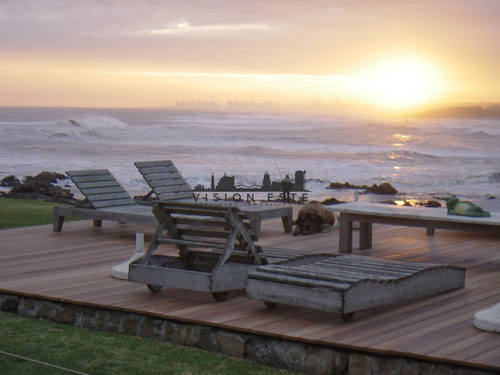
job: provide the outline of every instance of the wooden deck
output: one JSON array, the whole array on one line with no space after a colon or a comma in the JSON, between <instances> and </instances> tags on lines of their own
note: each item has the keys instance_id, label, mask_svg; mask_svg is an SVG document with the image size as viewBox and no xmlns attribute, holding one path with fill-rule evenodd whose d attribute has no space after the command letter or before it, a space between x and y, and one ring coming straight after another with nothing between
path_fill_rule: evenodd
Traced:
<instances>
[{"instance_id":1,"label":"wooden deck","mask_svg":"<svg viewBox=\"0 0 500 375\"><path fill-rule=\"evenodd\" d=\"M481 331L472 326L475 312L491 307L500 301L500 235L437 230L434 236L426 236L425 229L400 227L374 224L373 248L360 251L355 237L353 253L383 258L411 261L453 264L467 268L465 288L408 303L371 309L356 313L352 321L344 322L337 315L303 308L280 306L274 310L268 310L261 301L245 300L243 292L231 292L225 302L216 302L210 294L165 288L159 293L151 293L145 285L114 279L110 276L112 267L128 259L135 251L135 232L144 232L148 241L156 228L129 224L104 223L102 228L93 228L90 221L66 222L64 232L53 233L51 225L0 231L0 292L122 310L193 323L202 324L297 341L322 344L341 348L470 366L482 369L500 371L500 334ZM258 244L295 250L338 253L339 231L296 237L283 232L281 218L266 221Z\"/></svg>"}]
</instances>

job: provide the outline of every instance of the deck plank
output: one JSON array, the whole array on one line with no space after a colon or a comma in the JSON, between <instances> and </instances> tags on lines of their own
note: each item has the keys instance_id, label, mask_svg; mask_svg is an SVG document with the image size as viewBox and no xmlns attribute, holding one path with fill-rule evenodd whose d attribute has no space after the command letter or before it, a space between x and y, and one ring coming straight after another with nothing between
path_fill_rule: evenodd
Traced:
<instances>
[{"instance_id":1,"label":"deck plank","mask_svg":"<svg viewBox=\"0 0 500 375\"><path fill-rule=\"evenodd\" d=\"M392 354L500 370L500 335L476 329L473 325L474 313L492 306L500 301L500 235L437 230L434 236L427 236L424 229L374 224L372 249L359 250L356 235L353 239L353 254L399 260L450 264L466 267L466 284L464 288L423 299L357 312L351 322L344 322L337 315L310 309L280 305L277 309L268 310L261 301L246 300L242 292L231 292L225 302L216 302L210 294L166 288L157 293L150 292L144 285L111 278L111 268L129 258L135 250L135 232L145 233L146 246L155 228L129 224L106 223L100 228L93 227L89 221L65 222L65 232L53 233L51 225L4 230L0 231L0 291L39 297L146 314L191 323L203 324L298 341L315 343L385 354ZM338 253L338 230L309 236L294 236L283 232L281 219L271 219L263 226L259 241L259 245L313 253ZM176 252L173 247L164 251Z\"/></svg>"}]
</instances>

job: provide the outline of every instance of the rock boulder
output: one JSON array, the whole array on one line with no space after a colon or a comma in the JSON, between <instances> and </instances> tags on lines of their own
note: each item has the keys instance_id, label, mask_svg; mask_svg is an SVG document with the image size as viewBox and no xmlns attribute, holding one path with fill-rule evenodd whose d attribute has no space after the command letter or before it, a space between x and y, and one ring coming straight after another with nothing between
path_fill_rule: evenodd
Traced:
<instances>
[{"instance_id":1,"label":"rock boulder","mask_svg":"<svg viewBox=\"0 0 500 375\"><path fill-rule=\"evenodd\" d=\"M76 201L69 189L65 189L57 185L58 180L68 179L66 176L55 172L48 172L44 171L35 176L27 176L24 178L22 183L12 185L12 189L6 194L6 197L11 198L29 199L53 202L74 204ZM10 181L20 181L13 176L8 176Z\"/></svg>"}]
</instances>

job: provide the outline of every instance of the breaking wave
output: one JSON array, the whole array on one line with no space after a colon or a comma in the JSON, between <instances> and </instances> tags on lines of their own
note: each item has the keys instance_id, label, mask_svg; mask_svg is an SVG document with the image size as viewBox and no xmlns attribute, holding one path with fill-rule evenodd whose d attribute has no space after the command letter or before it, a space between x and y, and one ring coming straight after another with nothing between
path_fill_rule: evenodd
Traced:
<instances>
[{"instance_id":1,"label":"breaking wave","mask_svg":"<svg viewBox=\"0 0 500 375\"><path fill-rule=\"evenodd\" d=\"M115 118L103 116L94 116L92 117L86 117L78 119L69 119L62 122L62 124L77 128L88 129L125 129L129 126L127 124Z\"/></svg>"},{"instance_id":2,"label":"breaking wave","mask_svg":"<svg viewBox=\"0 0 500 375\"><path fill-rule=\"evenodd\" d=\"M164 110L60 109L43 110L34 108L0 112L0 174L13 174L18 176L33 175L43 170L65 171L71 169L109 168L131 193L144 193L145 187L132 161L171 159L192 186L199 184L209 185L212 173L217 180L225 174L236 177L237 183L247 185L261 182L264 172L268 171L274 182L286 174L293 175L296 170L306 170L307 188L318 194L334 194L325 187L331 182L349 182L356 185L370 185L374 183L389 182L399 191L409 194L426 193L444 194L449 193L486 196L498 194L500 155L500 127L497 121L435 120L404 122L368 122L363 119L300 115L184 112Z\"/></svg>"}]
</instances>

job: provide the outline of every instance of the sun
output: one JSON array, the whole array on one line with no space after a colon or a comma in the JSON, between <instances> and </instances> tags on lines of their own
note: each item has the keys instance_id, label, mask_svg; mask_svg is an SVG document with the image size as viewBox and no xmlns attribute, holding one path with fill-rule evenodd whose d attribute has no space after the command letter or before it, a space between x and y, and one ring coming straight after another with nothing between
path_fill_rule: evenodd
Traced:
<instances>
[{"instance_id":1,"label":"sun","mask_svg":"<svg viewBox=\"0 0 500 375\"><path fill-rule=\"evenodd\" d=\"M381 62L371 67L363 76L363 86L368 99L372 102L385 107L398 108L410 107L427 103L433 100L442 89L442 85L437 69L430 64L418 59L404 58L398 58Z\"/></svg>"}]
</instances>

